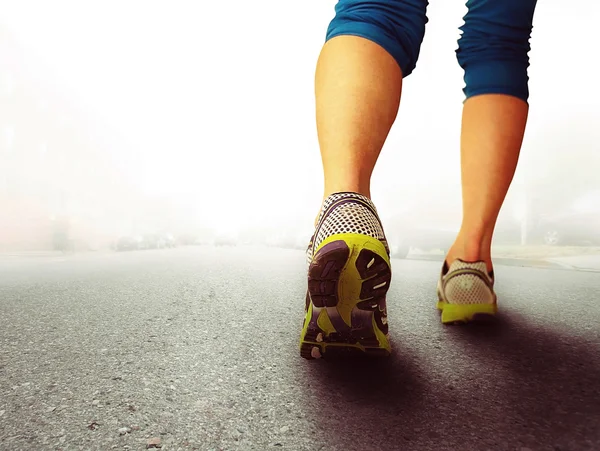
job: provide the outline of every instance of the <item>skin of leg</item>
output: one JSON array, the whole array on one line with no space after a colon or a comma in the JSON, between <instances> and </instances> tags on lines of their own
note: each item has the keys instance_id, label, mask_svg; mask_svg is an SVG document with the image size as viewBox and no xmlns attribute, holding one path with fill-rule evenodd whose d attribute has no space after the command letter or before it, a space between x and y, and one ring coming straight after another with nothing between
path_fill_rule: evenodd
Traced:
<instances>
[{"instance_id":1,"label":"skin of leg","mask_svg":"<svg viewBox=\"0 0 600 451\"><path fill-rule=\"evenodd\" d=\"M467 5L468 9L457 55L459 62L465 71L467 99L463 108L461 136L461 168L463 219L457 238L446 258L448 265L458 258L467 261L485 260L488 270L492 271L491 246L495 224L516 170L528 116L528 79L527 75L529 43L536 0L505 0L501 2L486 0L468 0Z\"/></svg>"},{"instance_id":2,"label":"skin of leg","mask_svg":"<svg viewBox=\"0 0 600 451\"><path fill-rule=\"evenodd\" d=\"M461 167L463 218L459 234L448 254L447 261L450 265L457 257L467 261L485 260L489 271L492 271L491 246L495 224L516 169L528 115L528 104L521 99L511 96L499 94L489 94L471 97L465 103L463 109L461 137Z\"/></svg>"},{"instance_id":3,"label":"skin of leg","mask_svg":"<svg viewBox=\"0 0 600 451\"><path fill-rule=\"evenodd\" d=\"M370 197L370 179L379 155L390 130L396 118L399 106L402 86L402 72L398 64L390 54L379 45L362 37L345 35L335 37L325 43L318 59L315 80L316 118L318 136L324 174L324 198L335 192L352 191Z\"/></svg>"},{"instance_id":4,"label":"skin of leg","mask_svg":"<svg viewBox=\"0 0 600 451\"><path fill-rule=\"evenodd\" d=\"M316 123L324 176L324 191L323 200L335 192L352 191L371 197L370 180L377 160L391 127L396 119L400 101L403 77L409 76L415 68L428 19L426 15L428 0L338 0L335 9L337 14L328 26L326 42L318 59L315 77Z\"/></svg>"}]
</instances>

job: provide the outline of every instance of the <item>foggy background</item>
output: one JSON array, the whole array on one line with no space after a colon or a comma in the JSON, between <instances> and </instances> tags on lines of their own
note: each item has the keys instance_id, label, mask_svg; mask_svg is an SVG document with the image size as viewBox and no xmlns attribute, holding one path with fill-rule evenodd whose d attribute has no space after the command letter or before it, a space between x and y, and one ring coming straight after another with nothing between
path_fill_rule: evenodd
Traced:
<instances>
[{"instance_id":1,"label":"foggy background","mask_svg":"<svg viewBox=\"0 0 600 451\"><path fill-rule=\"evenodd\" d=\"M0 1L0 252L41 251L81 251L119 249L119 239L139 244L147 236L171 237L179 244L265 244L305 248L321 201L323 182L314 119L313 79L316 62L336 0L312 0L301 4L271 0L232 2L66 2ZM600 219L600 90L597 80L597 25L599 6L590 0L569 3L547 0L537 5L530 57L530 118L521 156L521 162L497 227L496 246L566 245L599 246ZM461 222L459 139L463 79L454 54L465 9L463 2L438 0L429 5L427 32L416 71L405 80L399 116L375 169L372 193L395 253L403 254L402 247L444 250Z\"/></svg>"}]
</instances>

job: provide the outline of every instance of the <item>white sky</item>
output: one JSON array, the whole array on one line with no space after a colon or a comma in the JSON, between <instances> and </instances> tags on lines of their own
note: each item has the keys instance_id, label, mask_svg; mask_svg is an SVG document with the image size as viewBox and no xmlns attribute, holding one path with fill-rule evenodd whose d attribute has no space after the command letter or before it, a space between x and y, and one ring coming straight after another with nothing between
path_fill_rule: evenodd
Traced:
<instances>
[{"instance_id":1,"label":"white sky","mask_svg":"<svg viewBox=\"0 0 600 451\"><path fill-rule=\"evenodd\" d=\"M138 143L139 149L121 157L130 167L128 174L149 192L195 197L201 210L211 209L217 223L273 220L277 217L312 222L321 196L322 180L314 120L313 76L316 62L336 0L307 0L300 3L277 0L226 1L65 1L0 0L0 19L27 46L36 52L87 108L94 109ZM435 184L444 183L458 189L459 177L458 143L463 81L454 52L465 7L462 1L433 0L429 8L430 21L417 69L405 82L400 114L376 169L373 192L380 209L409 197L409 191L420 190L435 196ZM597 132L600 92L598 86L598 35L599 9L596 0L561 1L543 0L538 3L531 55L531 117L520 175L540 159L559 158L558 153L548 154L546 131L567 117L585 116L591 132ZM448 193L458 201L458 191Z\"/></svg>"}]
</instances>

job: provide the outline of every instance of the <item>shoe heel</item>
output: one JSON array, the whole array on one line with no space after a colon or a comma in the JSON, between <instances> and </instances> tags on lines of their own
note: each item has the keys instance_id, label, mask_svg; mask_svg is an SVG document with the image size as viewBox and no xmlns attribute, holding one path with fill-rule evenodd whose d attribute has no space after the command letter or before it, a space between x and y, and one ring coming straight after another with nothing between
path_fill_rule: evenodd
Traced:
<instances>
[{"instance_id":1,"label":"shoe heel","mask_svg":"<svg viewBox=\"0 0 600 451\"><path fill-rule=\"evenodd\" d=\"M494 321L497 313L497 304L451 304L440 301L438 303L438 309L441 310L441 322L444 324L463 324L475 322L480 323Z\"/></svg>"},{"instance_id":2,"label":"shoe heel","mask_svg":"<svg viewBox=\"0 0 600 451\"><path fill-rule=\"evenodd\" d=\"M317 358L327 355L359 351L369 355L389 355L391 349L387 335L388 329L385 297L391 281L391 269L386 250L380 241L368 236L356 234L340 234L331 237L319 248L309 267L308 278L308 293L311 302L306 315L301 340L301 356L308 359Z\"/></svg>"}]
</instances>

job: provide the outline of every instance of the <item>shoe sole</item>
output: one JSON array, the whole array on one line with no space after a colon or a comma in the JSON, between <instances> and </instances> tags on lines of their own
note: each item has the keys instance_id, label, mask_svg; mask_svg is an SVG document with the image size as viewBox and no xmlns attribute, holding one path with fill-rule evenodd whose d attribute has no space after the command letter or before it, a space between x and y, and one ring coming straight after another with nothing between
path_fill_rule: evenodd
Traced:
<instances>
[{"instance_id":1,"label":"shoe sole","mask_svg":"<svg viewBox=\"0 0 600 451\"><path fill-rule=\"evenodd\" d=\"M309 266L308 277L307 309L300 340L300 353L303 358L311 359L352 354L365 354L375 356L388 356L392 350L387 335L387 322L378 325L374 312L385 305L385 298L391 282L391 265L384 246L378 239L359 234L338 234L330 237L320 245Z\"/></svg>"},{"instance_id":2,"label":"shoe sole","mask_svg":"<svg viewBox=\"0 0 600 451\"><path fill-rule=\"evenodd\" d=\"M438 289L438 300L437 307L441 314L441 322L448 325L474 323L487 323L495 321L495 317L497 313L497 305L495 302L492 304L451 304L443 301L442 296Z\"/></svg>"}]
</instances>

